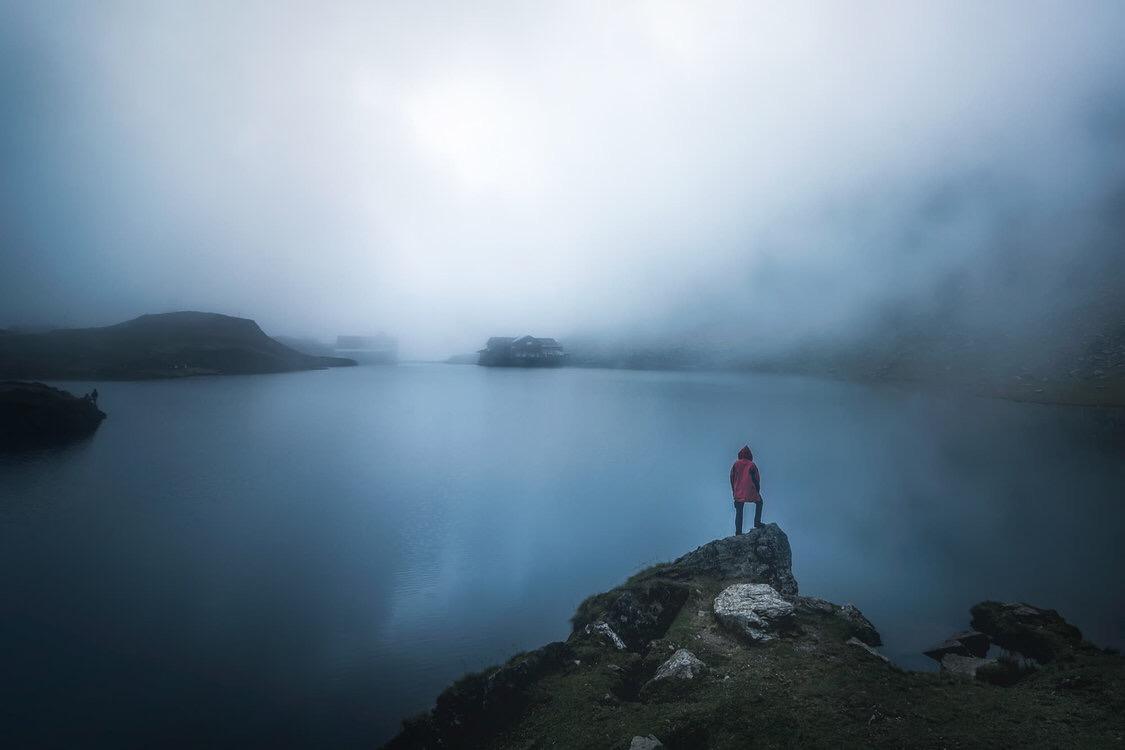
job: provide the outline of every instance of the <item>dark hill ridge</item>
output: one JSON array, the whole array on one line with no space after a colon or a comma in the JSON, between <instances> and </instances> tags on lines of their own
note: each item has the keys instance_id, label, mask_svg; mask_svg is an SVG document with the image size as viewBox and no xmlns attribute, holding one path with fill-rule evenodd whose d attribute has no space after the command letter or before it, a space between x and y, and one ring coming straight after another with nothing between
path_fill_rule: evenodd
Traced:
<instances>
[{"instance_id":1,"label":"dark hill ridge","mask_svg":"<svg viewBox=\"0 0 1125 750\"><path fill-rule=\"evenodd\" d=\"M717 540L667 564L655 566L580 604L568 639L516 656L502 666L465 676L439 695L432 711L408 721L387 748L605 748L888 747L1121 747L1125 737L1125 659L1092 646L1056 612L1018 603L983 602L972 608L973 631L956 635L943 649L940 673L905 672L876 652L880 635L856 607L799 595L791 570L788 538L775 523L740 536ZM988 644L1036 655L1037 663L1017 656L983 659L970 653Z\"/></svg>"},{"instance_id":2,"label":"dark hill ridge","mask_svg":"<svg viewBox=\"0 0 1125 750\"><path fill-rule=\"evenodd\" d=\"M196 375L273 373L354 365L352 360L303 354L268 337L253 320L202 312L175 312L147 315L115 325L95 328L53 330L45 333L11 334L0 336L0 378L84 379L94 380L167 378Z\"/></svg>"}]
</instances>

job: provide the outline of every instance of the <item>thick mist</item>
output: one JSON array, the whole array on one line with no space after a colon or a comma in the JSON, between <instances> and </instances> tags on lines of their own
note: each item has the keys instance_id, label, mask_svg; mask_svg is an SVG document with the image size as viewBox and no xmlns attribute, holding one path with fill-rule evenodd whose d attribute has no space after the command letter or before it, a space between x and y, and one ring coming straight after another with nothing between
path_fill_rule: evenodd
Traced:
<instances>
[{"instance_id":1,"label":"thick mist","mask_svg":"<svg viewBox=\"0 0 1125 750\"><path fill-rule=\"evenodd\" d=\"M255 318L271 334L329 336L385 330L398 336L406 356L439 357L476 348L485 336L524 333L660 347L691 344L729 362L772 356L798 347L955 334L978 351L1039 360L1083 334L1123 325L1125 190L1125 5L1118 3L565 3L24 3L0 2L0 325L104 325L147 312L197 308Z\"/></svg>"}]
</instances>

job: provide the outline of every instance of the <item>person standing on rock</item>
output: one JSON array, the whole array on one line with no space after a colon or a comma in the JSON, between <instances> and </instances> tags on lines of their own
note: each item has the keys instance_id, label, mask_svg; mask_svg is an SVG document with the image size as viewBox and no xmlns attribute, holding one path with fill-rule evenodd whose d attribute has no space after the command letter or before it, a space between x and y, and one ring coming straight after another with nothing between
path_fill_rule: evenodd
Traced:
<instances>
[{"instance_id":1,"label":"person standing on rock","mask_svg":"<svg viewBox=\"0 0 1125 750\"><path fill-rule=\"evenodd\" d=\"M735 535L742 535L743 511L745 503L751 502L756 504L755 512L754 528L762 528L761 517L763 502L760 492L760 473L753 460L753 456L749 446L743 446L739 452L737 458L731 469L730 478L735 510Z\"/></svg>"}]
</instances>

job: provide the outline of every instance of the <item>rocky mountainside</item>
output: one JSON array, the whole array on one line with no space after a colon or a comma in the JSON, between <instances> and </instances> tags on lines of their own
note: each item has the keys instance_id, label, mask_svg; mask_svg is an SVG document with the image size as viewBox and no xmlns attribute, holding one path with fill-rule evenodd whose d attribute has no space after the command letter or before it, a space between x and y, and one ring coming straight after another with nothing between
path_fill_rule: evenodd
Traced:
<instances>
[{"instance_id":1,"label":"rocky mountainside","mask_svg":"<svg viewBox=\"0 0 1125 750\"><path fill-rule=\"evenodd\" d=\"M81 329L59 329L41 333L10 334L0 337L0 377L19 379L143 379L215 374L250 374L295 371L356 364L353 360L303 354L267 336L253 320L200 312L177 312L144 316L112 326Z\"/></svg>"},{"instance_id":2,"label":"rocky mountainside","mask_svg":"<svg viewBox=\"0 0 1125 750\"><path fill-rule=\"evenodd\" d=\"M926 652L941 663L941 673L903 672L876 650L881 640L876 628L855 606L799 595L786 534L774 523L744 535L717 540L676 560L639 573L615 589L586 599L575 614L570 638L514 657L503 666L468 675L441 693L431 711L407 722L387 748L594 748L897 747L1120 747L1125 740L1125 660L1091 645L1057 613L1020 603L983 602L972 608L972 628Z\"/></svg>"},{"instance_id":3,"label":"rocky mountainside","mask_svg":"<svg viewBox=\"0 0 1125 750\"><path fill-rule=\"evenodd\" d=\"M76 397L68 392L42 384L7 381L0 384L0 451L27 450L65 444L92 434L106 416L92 399Z\"/></svg>"}]
</instances>

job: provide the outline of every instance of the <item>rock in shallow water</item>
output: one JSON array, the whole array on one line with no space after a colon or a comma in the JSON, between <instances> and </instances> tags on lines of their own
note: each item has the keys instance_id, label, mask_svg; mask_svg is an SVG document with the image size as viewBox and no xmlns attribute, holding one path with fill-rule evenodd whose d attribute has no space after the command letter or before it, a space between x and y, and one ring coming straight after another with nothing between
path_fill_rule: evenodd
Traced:
<instances>
[{"instance_id":1,"label":"rock in shallow water","mask_svg":"<svg viewBox=\"0 0 1125 750\"><path fill-rule=\"evenodd\" d=\"M794 605L780 596L776 589L766 584L735 584L724 589L714 600L714 614L721 624L743 635L753 642L767 641L775 638L791 619L795 610Z\"/></svg>"}]
</instances>

